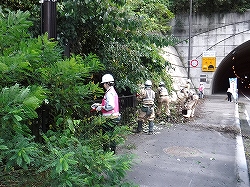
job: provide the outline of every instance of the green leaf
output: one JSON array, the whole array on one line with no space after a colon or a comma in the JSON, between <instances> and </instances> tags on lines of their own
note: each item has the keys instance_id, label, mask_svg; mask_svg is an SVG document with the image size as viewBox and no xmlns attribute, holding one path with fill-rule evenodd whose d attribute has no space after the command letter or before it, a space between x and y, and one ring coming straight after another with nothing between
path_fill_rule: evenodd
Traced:
<instances>
[{"instance_id":1,"label":"green leaf","mask_svg":"<svg viewBox=\"0 0 250 187\"><path fill-rule=\"evenodd\" d=\"M57 161L56 168L56 173L60 174L62 171L62 159L60 159L58 163Z\"/></svg>"},{"instance_id":2,"label":"green leaf","mask_svg":"<svg viewBox=\"0 0 250 187\"><path fill-rule=\"evenodd\" d=\"M72 119L68 118L67 121L68 126L71 131L74 132L75 132L74 124Z\"/></svg>"},{"instance_id":3,"label":"green leaf","mask_svg":"<svg viewBox=\"0 0 250 187\"><path fill-rule=\"evenodd\" d=\"M14 115L14 116L17 121L21 121L22 119L23 118L17 115Z\"/></svg>"},{"instance_id":4,"label":"green leaf","mask_svg":"<svg viewBox=\"0 0 250 187\"><path fill-rule=\"evenodd\" d=\"M40 101L37 97L33 96L30 96L32 97L27 97L29 98L25 99L23 103L28 107L29 107L34 110L39 107L39 106L41 102L41 99Z\"/></svg>"},{"instance_id":5,"label":"green leaf","mask_svg":"<svg viewBox=\"0 0 250 187\"><path fill-rule=\"evenodd\" d=\"M30 160L31 161L28 155L24 152L23 151L22 156L24 160L27 164L30 164Z\"/></svg>"},{"instance_id":6,"label":"green leaf","mask_svg":"<svg viewBox=\"0 0 250 187\"><path fill-rule=\"evenodd\" d=\"M68 171L69 167L69 166L66 160L63 160L62 163L62 167L64 171Z\"/></svg>"},{"instance_id":7,"label":"green leaf","mask_svg":"<svg viewBox=\"0 0 250 187\"><path fill-rule=\"evenodd\" d=\"M22 164L22 157L23 156L19 155L16 160L16 162L18 165L19 166L23 165Z\"/></svg>"},{"instance_id":8,"label":"green leaf","mask_svg":"<svg viewBox=\"0 0 250 187\"><path fill-rule=\"evenodd\" d=\"M0 150L8 150L8 147L4 145L0 145Z\"/></svg>"}]
</instances>

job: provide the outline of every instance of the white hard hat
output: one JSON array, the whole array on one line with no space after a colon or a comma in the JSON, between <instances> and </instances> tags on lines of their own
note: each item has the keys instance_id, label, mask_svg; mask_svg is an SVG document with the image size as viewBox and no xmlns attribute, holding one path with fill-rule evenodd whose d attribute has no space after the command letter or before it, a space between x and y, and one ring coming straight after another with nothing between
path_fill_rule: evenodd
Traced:
<instances>
[{"instance_id":1,"label":"white hard hat","mask_svg":"<svg viewBox=\"0 0 250 187\"><path fill-rule=\"evenodd\" d=\"M191 83L191 80L189 79L188 78L186 82L188 83Z\"/></svg>"},{"instance_id":2,"label":"white hard hat","mask_svg":"<svg viewBox=\"0 0 250 187\"><path fill-rule=\"evenodd\" d=\"M159 86L164 86L165 84L162 80L159 84Z\"/></svg>"},{"instance_id":3,"label":"white hard hat","mask_svg":"<svg viewBox=\"0 0 250 187\"><path fill-rule=\"evenodd\" d=\"M152 86L152 84L151 80L147 80L144 85L147 86Z\"/></svg>"},{"instance_id":4,"label":"white hard hat","mask_svg":"<svg viewBox=\"0 0 250 187\"><path fill-rule=\"evenodd\" d=\"M112 75L110 74L105 74L104 76L103 74L102 81L101 83L114 82L114 79Z\"/></svg>"}]
</instances>

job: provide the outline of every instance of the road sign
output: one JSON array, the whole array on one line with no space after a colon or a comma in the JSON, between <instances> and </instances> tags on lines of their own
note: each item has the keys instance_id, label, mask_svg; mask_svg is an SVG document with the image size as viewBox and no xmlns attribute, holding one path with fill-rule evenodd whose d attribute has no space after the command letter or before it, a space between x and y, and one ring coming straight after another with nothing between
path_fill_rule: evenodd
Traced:
<instances>
[{"instance_id":1,"label":"road sign","mask_svg":"<svg viewBox=\"0 0 250 187\"><path fill-rule=\"evenodd\" d=\"M202 60L202 71L205 72L214 72L216 67L216 57L203 57Z\"/></svg>"},{"instance_id":2,"label":"road sign","mask_svg":"<svg viewBox=\"0 0 250 187\"><path fill-rule=\"evenodd\" d=\"M203 51L202 64L202 71L205 72L214 72L216 67L216 51Z\"/></svg>"},{"instance_id":3,"label":"road sign","mask_svg":"<svg viewBox=\"0 0 250 187\"><path fill-rule=\"evenodd\" d=\"M206 57L215 57L216 55L216 51L203 51L203 55L201 56Z\"/></svg>"},{"instance_id":4,"label":"road sign","mask_svg":"<svg viewBox=\"0 0 250 187\"><path fill-rule=\"evenodd\" d=\"M193 59L193 61L192 59L190 63L192 67L197 67L198 65L198 60L197 59Z\"/></svg>"}]
</instances>

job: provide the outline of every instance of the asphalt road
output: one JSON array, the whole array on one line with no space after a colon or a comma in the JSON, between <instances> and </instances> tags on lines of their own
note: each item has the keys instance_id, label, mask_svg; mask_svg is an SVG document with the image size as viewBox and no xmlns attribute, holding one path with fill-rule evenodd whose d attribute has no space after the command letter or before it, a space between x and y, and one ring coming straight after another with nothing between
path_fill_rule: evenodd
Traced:
<instances>
[{"instance_id":1,"label":"asphalt road","mask_svg":"<svg viewBox=\"0 0 250 187\"><path fill-rule=\"evenodd\" d=\"M249 185L248 178L241 177L238 172L237 160L244 160L241 154L237 154L237 139L235 133L238 132L237 123L235 119L235 103L226 101L226 95L215 95L207 97L204 101L198 108L199 111L196 111L194 119L184 124L174 124L168 123L164 125L155 124L155 135L139 134L134 134L130 135L124 147L134 147L134 149L128 149L124 148L120 150L120 153L129 152L136 156L132 169L128 173L127 179L142 187L237 187L244 187ZM239 159L236 155L240 155ZM243 169L243 176L245 171Z\"/></svg>"}]
</instances>

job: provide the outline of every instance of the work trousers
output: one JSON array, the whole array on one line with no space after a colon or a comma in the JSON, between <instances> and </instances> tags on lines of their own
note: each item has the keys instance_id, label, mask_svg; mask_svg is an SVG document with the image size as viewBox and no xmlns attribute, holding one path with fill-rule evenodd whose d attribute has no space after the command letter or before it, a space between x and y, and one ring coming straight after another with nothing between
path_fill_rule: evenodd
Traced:
<instances>
[{"instance_id":1,"label":"work trousers","mask_svg":"<svg viewBox=\"0 0 250 187\"><path fill-rule=\"evenodd\" d=\"M160 96L158 100L158 106L157 115L160 116L161 116L161 112L164 111L162 112L168 116L170 116L170 110L169 108L170 100L169 96Z\"/></svg>"}]
</instances>

